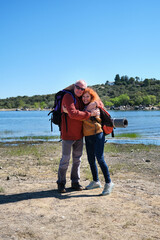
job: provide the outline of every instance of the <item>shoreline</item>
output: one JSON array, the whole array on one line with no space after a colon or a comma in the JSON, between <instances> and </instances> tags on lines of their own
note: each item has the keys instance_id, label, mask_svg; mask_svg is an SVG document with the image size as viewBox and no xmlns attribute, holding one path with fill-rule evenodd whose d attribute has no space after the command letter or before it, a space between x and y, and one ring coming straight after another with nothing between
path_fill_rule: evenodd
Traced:
<instances>
[{"instance_id":1,"label":"shoreline","mask_svg":"<svg viewBox=\"0 0 160 240\"><path fill-rule=\"evenodd\" d=\"M58 138L47 140L40 139L36 138L38 139L31 139L23 140L25 139L20 140L2 141L0 139L0 146L12 146L17 145L15 146L22 145L33 145L48 144L52 144L57 143L57 144L61 143L62 140L60 139L56 139ZM128 142L123 142L121 143L117 141L113 142L108 140L105 143L105 145L110 145L108 144L115 145L124 146L128 146L128 147L133 145L134 146L143 146L147 148L148 147L160 147L160 144L155 144L149 143L151 144L146 144L138 142L134 143L130 142L126 143Z\"/></svg>"},{"instance_id":2,"label":"shoreline","mask_svg":"<svg viewBox=\"0 0 160 240\"><path fill-rule=\"evenodd\" d=\"M121 106L119 107L109 107L111 108L104 107L108 110L123 111L142 111L140 110L147 111L159 111L160 109L160 107L154 106L147 106L149 107L143 106L132 106L134 107L128 106ZM6 109L2 108L4 109L0 109L0 112L13 111L50 111L54 110L52 108L48 109L34 109L30 108L24 109L15 108L11 109Z\"/></svg>"}]
</instances>

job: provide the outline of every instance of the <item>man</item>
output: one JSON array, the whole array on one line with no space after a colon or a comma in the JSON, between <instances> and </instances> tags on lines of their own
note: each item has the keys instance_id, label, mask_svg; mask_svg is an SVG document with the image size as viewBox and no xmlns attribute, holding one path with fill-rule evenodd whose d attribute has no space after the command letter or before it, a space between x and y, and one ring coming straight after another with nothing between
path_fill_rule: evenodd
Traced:
<instances>
[{"instance_id":1,"label":"man","mask_svg":"<svg viewBox=\"0 0 160 240\"><path fill-rule=\"evenodd\" d=\"M61 128L62 148L62 157L60 161L58 172L58 178L57 182L58 186L58 190L61 194L66 192L65 186L66 182L66 174L69 164L70 156L72 150L72 158L71 181L71 185L72 189L80 191L84 188L79 184L80 176L80 167L81 159L83 148L83 140L82 121L88 119L92 116L96 116L98 111L94 110L91 112L83 111L84 106L81 98L84 91L87 86L86 82L83 80L78 80L73 86L72 92L75 95L76 103L74 103L73 97L68 93L65 94L62 100L62 107L61 112L63 112L63 105L67 110L68 113L65 117L65 114L62 114Z\"/></svg>"}]
</instances>

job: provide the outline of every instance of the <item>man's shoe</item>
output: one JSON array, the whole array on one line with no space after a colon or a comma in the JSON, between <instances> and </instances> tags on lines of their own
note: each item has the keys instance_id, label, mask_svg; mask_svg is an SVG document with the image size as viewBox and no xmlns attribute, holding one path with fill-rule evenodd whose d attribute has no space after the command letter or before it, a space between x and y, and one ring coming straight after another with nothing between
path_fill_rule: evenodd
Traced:
<instances>
[{"instance_id":1,"label":"man's shoe","mask_svg":"<svg viewBox=\"0 0 160 240\"><path fill-rule=\"evenodd\" d=\"M83 188L77 181L76 183L72 183L72 187L71 185L72 189L73 189L77 191L82 191L83 189Z\"/></svg>"},{"instance_id":2,"label":"man's shoe","mask_svg":"<svg viewBox=\"0 0 160 240\"><path fill-rule=\"evenodd\" d=\"M61 193L66 193L65 184L63 183L58 183L58 192Z\"/></svg>"},{"instance_id":3,"label":"man's shoe","mask_svg":"<svg viewBox=\"0 0 160 240\"><path fill-rule=\"evenodd\" d=\"M104 189L102 193L102 195L107 195L111 193L114 186L114 185L111 181L110 183L106 183L104 187Z\"/></svg>"},{"instance_id":4,"label":"man's shoe","mask_svg":"<svg viewBox=\"0 0 160 240\"><path fill-rule=\"evenodd\" d=\"M91 181L89 185L87 185L85 189L88 190L94 189L97 188L101 188L101 184L100 181L95 182L97 181Z\"/></svg>"}]
</instances>

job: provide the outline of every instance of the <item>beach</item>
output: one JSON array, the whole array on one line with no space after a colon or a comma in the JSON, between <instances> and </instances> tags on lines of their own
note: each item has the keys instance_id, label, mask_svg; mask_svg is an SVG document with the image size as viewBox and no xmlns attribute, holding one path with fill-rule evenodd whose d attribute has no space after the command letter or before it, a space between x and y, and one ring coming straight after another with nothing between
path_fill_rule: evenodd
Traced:
<instances>
[{"instance_id":1,"label":"beach","mask_svg":"<svg viewBox=\"0 0 160 240\"><path fill-rule=\"evenodd\" d=\"M59 162L61 155L61 142L35 142L23 142L1 143L0 148L0 239L5 240L71 240L77 240L86 239L99 240L103 239L112 240L150 240L159 239L160 233L160 162L159 158L160 154L160 146L133 144L105 144L105 158L108 165L112 180L115 184L112 194L105 196L101 196L102 188L90 190L76 191L72 191L70 179L71 161L67 173L67 191L64 195L57 192L57 174ZM81 166L81 179L80 183L84 187L92 180L85 149L84 147ZM99 167L100 182L104 187L104 179Z\"/></svg>"}]
</instances>

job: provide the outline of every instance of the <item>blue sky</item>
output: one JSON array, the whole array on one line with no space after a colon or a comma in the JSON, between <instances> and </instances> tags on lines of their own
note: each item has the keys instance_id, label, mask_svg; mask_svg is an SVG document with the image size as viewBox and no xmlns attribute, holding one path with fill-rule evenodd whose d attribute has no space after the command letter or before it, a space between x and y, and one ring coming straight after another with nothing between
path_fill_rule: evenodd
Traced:
<instances>
[{"instance_id":1,"label":"blue sky","mask_svg":"<svg viewBox=\"0 0 160 240\"><path fill-rule=\"evenodd\" d=\"M80 79L84 79L90 85L101 84L107 81L113 81L117 73L121 76L126 75L130 77L151 78L160 79L160 15L159 17L160 4L160 0L136 0L132 1L126 0L0 0L0 98L14 97L19 96L30 96L54 93Z\"/></svg>"}]
</instances>

